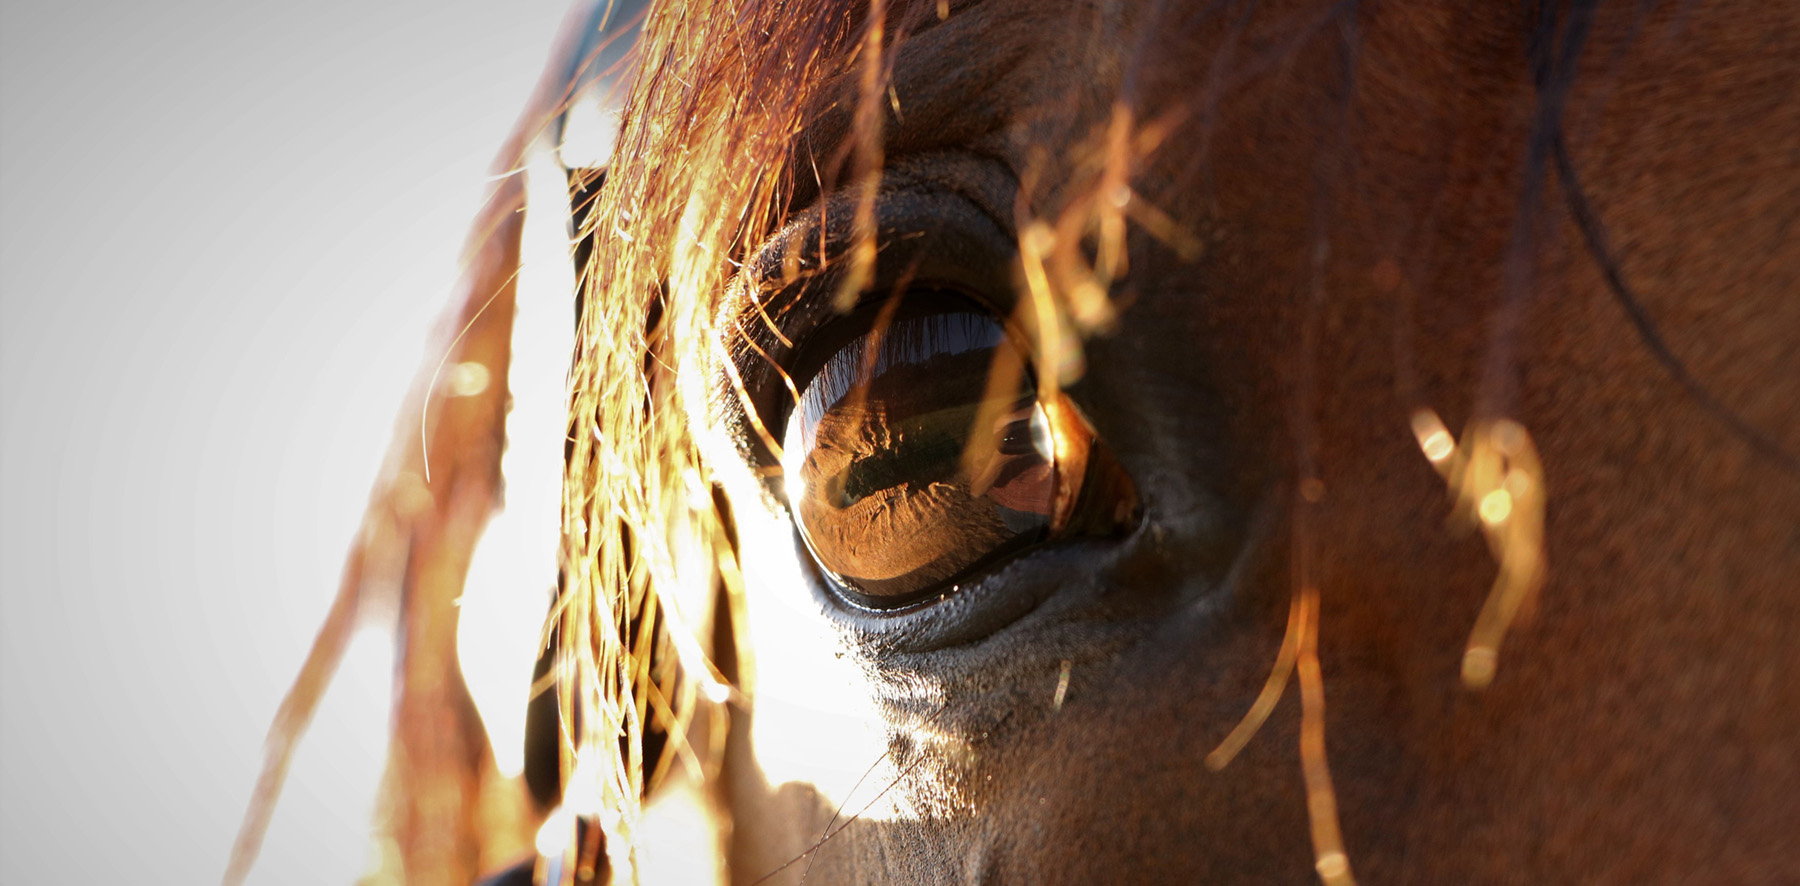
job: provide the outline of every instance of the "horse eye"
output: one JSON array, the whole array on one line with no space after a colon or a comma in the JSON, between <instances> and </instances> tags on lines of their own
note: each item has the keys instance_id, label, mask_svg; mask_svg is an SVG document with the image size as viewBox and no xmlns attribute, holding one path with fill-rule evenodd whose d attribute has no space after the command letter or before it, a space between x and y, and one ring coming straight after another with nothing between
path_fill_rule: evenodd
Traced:
<instances>
[{"instance_id":1,"label":"horse eye","mask_svg":"<svg viewBox=\"0 0 1800 886\"><path fill-rule=\"evenodd\" d=\"M942 590L951 581L1053 535L1065 522L1090 449L1082 431L1041 403L1024 353L992 313L954 293L914 290L895 305L860 310L820 330L801 349L794 378L805 385L784 433L786 487L792 514L814 558L855 603L875 608L903 607Z\"/></svg>"}]
</instances>

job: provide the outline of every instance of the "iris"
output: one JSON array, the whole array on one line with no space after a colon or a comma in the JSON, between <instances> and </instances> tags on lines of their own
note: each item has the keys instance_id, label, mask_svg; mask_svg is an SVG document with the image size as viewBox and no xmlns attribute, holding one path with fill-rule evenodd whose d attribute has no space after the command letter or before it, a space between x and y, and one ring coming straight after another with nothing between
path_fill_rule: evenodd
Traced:
<instances>
[{"instance_id":1,"label":"iris","mask_svg":"<svg viewBox=\"0 0 1800 886\"><path fill-rule=\"evenodd\" d=\"M1054 428L1040 401L1026 355L994 314L956 293L929 290L905 292L900 302L863 308L826 326L802 345L793 373L802 393L784 432L786 490L795 522L817 563L855 603L876 608L901 607L944 590L951 581L1050 536L1058 494L1059 470Z\"/></svg>"}]
</instances>

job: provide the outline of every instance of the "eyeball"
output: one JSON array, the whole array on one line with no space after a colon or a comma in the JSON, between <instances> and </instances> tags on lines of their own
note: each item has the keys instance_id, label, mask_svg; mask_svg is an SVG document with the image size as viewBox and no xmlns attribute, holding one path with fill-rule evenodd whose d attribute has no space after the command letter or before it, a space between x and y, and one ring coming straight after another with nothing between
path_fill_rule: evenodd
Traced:
<instances>
[{"instance_id":1,"label":"eyeball","mask_svg":"<svg viewBox=\"0 0 1800 886\"><path fill-rule=\"evenodd\" d=\"M801 344L794 374L801 393L783 433L785 488L795 525L821 569L854 604L877 609L901 608L948 590L955 580L1046 540L1070 523L1091 450L1086 423L1040 401L1027 352L997 317L976 302L955 293L927 290L906 292L899 303L862 309L833 322Z\"/></svg>"}]
</instances>

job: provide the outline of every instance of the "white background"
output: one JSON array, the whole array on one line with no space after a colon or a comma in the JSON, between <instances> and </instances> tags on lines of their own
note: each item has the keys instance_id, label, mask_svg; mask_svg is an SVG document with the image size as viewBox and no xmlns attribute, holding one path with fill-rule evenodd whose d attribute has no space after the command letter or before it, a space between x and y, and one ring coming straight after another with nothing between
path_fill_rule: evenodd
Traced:
<instances>
[{"instance_id":1,"label":"white background","mask_svg":"<svg viewBox=\"0 0 1800 886\"><path fill-rule=\"evenodd\" d=\"M559 0L261 3L188 0L172 3L7 2L0 12L0 585L0 878L4 883L216 883L259 764L263 735L329 604L340 566L430 327L450 291L462 238L479 200L487 165L529 94L567 4ZM368 805L382 750L387 685L380 645L361 646L292 772L256 883L345 884L362 869Z\"/></svg>"}]
</instances>

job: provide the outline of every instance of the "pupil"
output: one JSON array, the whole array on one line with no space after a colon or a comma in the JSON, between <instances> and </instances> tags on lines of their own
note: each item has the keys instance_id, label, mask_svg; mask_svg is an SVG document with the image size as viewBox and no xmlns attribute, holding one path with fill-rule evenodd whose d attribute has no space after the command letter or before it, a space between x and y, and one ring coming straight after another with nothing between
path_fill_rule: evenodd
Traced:
<instances>
[{"instance_id":1,"label":"pupil","mask_svg":"<svg viewBox=\"0 0 1800 886\"><path fill-rule=\"evenodd\" d=\"M817 349L803 351L797 369L816 366L785 431L787 494L797 523L817 562L860 601L877 607L908 604L980 564L1043 538L1049 530L1056 488L1053 440L1023 356L993 316L958 296L931 293L923 297L912 293L885 324L878 310L855 313L816 335Z\"/></svg>"}]
</instances>

